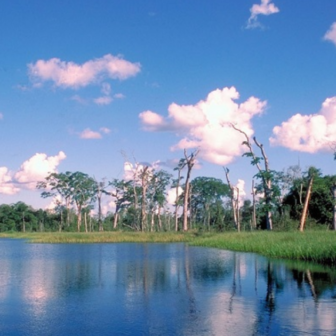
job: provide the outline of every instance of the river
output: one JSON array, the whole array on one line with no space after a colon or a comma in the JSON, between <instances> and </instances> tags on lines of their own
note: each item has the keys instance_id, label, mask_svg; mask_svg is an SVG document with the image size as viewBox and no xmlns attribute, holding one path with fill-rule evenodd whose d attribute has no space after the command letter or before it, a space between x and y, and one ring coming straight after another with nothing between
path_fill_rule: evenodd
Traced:
<instances>
[{"instance_id":1,"label":"river","mask_svg":"<svg viewBox=\"0 0 336 336\"><path fill-rule=\"evenodd\" d=\"M302 335L327 336L336 335L336 270L306 264L272 260L253 254L241 253L177 244L142 244L130 243L108 244L31 244L22 240L0 239L0 336L79 335L229 335Z\"/></svg>"}]
</instances>

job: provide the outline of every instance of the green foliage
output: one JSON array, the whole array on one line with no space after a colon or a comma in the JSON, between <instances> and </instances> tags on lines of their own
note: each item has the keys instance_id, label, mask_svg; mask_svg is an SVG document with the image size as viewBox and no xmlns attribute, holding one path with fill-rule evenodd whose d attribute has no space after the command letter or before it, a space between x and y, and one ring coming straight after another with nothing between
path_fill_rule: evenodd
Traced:
<instances>
[{"instance_id":1,"label":"green foliage","mask_svg":"<svg viewBox=\"0 0 336 336\"><path fill-rule=\"evenodd\" d=\"M319 224L325 224L330 225L333 217L333 207L334 203L333 196L331 191L335 180L335 176L322 176L317 170L308 172L303 178L295 180L292 187L284 198L283 204L289 207L290 215L291 219L299 220L301 215L302 207L302 203L306 197L309 175L313 173L318 175L315 175L308 210L309 217L314 220Z\"/></svg>"},{"instance_id":2,"label":"green foliage","mask_svg":"<svg viewBox=\"0 0 336 336\"><path fill-rule=\"evenodd\" d=\"M193 219L196 223L201 224L208 227L208 230L212 226L217 226L221 227L224 225L223 218L223 197L228 197L230 193L228 185L223 183L220 179L213 178L207 177L197 177L191 181L191 198L190 203L191 211Z\"/></svg>"}]
</instances>

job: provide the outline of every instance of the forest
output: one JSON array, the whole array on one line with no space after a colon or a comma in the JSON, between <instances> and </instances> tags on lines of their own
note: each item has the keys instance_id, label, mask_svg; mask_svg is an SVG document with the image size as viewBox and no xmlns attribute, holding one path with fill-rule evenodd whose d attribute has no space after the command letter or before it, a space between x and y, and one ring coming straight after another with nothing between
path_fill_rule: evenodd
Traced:
<instances>
[{"instance_id":1,"label":"forest","mask_svg":"<svg viewBox=\"0 0 336 336\"><path fill-rule=\"evenodd\" d=\"M279 231L298 230L302 231L306 228L335 230L335 202L336 176L322 175L319 169L312 167L303 172L299 166L292 166L282 171L274 171L269 168L267 158L262 150L262 157L255 156L248 141L249 151L243 155L251 157L251 164L256 166L256 175L251 187L251 196L244 199L239 195L239 189L230 182L230 169L223 167L223 180L211 177L201 176L191 179L191 173L197 158L198 150L188 154L186 150L174 170L174 175L149 165L124 163L134 167L125 179L98 180L82 172L50 173L43 181L39 181L36 187L41 193L41 198L54 198L55 206L52 210L41 209L37 210L22 202L0 205L0 232L45 232L62 231L95 232L119 230L151 232L164 231L185 231L192 230L224 232L229 231L275 230ZM114 202L114 210L103 214L102 201ZM169 204L167 195L169 190L175 200Z\"/></svg>"}]
</instances>

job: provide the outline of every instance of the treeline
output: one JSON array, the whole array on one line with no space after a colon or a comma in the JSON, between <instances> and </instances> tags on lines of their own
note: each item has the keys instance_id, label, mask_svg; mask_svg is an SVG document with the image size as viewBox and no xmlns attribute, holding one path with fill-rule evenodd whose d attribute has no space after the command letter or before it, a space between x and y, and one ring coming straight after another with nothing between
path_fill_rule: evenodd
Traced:
<instances>
[{"instance_id":1,"label":"treeline","mask_svg":"<svg viewBox=\"0 0 336 336\"><path fill-rule=\"evenodd\" d=\"M318 169L312 168L305 172L296 166L281 172L271 171L267 172L271 181L270 192L266 198L263 177L257 174L250 190L252 196L244 200L239 196L239 189L231 184L228 169L223 172L227 183L213 177L199 177L189 180L197 152L188 156L185 152L185 158L181 159L175 170L176 177L163 170L158 170L146 165L134 164L127 179L114 179L110 181L97 181L92 177L81 172L52 173L36 185L41 192L41 196L55 198L55 208L51 210L36 210L22 202L0 205L0 231L86 231L84 232L115 230L152 231L176 231L193 229L218 231L268 229L268 219L272 218L272 230L290 230L299 228L306 208L306 215L304 219L304 226L313 226L328 229L335 229L335 198L336 176L323 176ZM113 212L102 213L102 203L114 202ZM172 204L168 204L168 192L173 200Z\"/></svg>"}]
</instances>

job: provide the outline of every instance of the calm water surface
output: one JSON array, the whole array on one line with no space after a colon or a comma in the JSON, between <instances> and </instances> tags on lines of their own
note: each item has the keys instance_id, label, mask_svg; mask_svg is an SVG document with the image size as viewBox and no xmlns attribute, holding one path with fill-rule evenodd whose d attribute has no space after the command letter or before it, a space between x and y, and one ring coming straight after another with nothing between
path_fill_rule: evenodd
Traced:
<instances>
[{"instance_id":1,"label":"calm water surface","mask_svg":"<svg viewBox=\"0 0 336 336\"><path fill-rule=\"evenodd\" d=\"M310 265L298 264L294 265L271 260L252 254L247 254L175 244L28 244L20 240L0 239L0 335L170 335L322 335L329 336L336 335L336 273L331 270L316 269Z\"/></svg>"}]
</instances>

